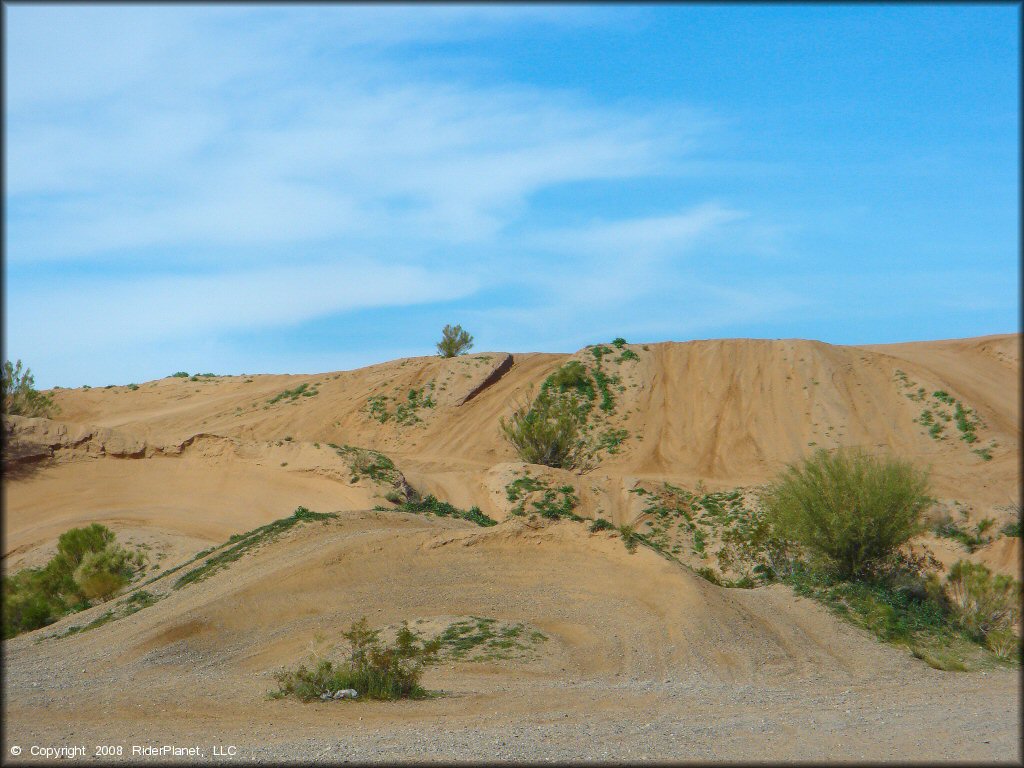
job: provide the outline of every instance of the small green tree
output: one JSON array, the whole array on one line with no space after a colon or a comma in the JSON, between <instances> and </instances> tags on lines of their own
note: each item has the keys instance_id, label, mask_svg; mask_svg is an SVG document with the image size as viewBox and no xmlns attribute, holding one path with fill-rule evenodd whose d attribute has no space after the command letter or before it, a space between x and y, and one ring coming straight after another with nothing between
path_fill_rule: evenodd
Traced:
<instances>
[{"instance_id":1,"label":"small green tree","mask_svg":"<svg viewBox=\"0 0 1024 768\"><path fill-rule=\"evenodd\" d=\"M34 388L34 379L29 368L23 370L21 359L13 365L9 360L4 362L0 379L0 388L2 388L3 414L36 417L44 417L51 416L59 410L50 396L40 392Z\"/></svg>"},{"instance_id":2,"label":"small green tree","mask_svg":"<svg viewBox=\"0 0 1024 768\"><path fill-rule=\"evenodd\" d=\"M523 461L557 468L572 469L582 464L586 458L585 442L581 438L581 418L578 398L573 394L563 395L549 389L541 392L531 403L518 406L508 420L502 417L499 424L502 432L508 441L512 444Z\"/></svg>"},{"instance_id":3,"label":"small green tree","mask_svg":"<svg viewBox=\"0 0 1024 768\"><path fill-rule=\"evenodd\" d=\"M909 463L889 458L878 458L857 449L841 449L833 453L821 449L800 463L790 465L768 490L763 499L767 518L777 533L800 544L843 579L863 576L895 555L899 547L922 530L922 514L932 501L928 494L928 474Z\"/></svg>"},{"instance_id":4,"label":"small green tree","mask_svg":"<svg viewBox=\"0 0 1024 768\"><path fill-rule=\"evenodd\" d=\"M443 358L452 358L465 353L473 347L473 337L459 325L452 326L447 324L443 329L442 334L442 340L437 343L438 354Z\"/></svg>"}]
</instances>

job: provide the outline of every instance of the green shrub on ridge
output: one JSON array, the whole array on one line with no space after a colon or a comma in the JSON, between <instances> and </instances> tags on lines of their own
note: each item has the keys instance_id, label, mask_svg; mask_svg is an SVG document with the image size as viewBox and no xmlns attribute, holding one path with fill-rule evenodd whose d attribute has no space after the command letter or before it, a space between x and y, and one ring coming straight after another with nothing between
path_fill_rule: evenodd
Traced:
<instances>
[{"instance_id":1,"label":"green shrub on ridge","mask_svg":"<svg viewBox=\"0 0 1024 768\"><path fill-rule=\"evenodd\" d=\"M903 461L875 457L856 449L842 449L833 453L820 449L801 463L791 464L766 493L764 500L767 515L775 531L800 544L842 580L862 576L895 554L898 548L923 529L922 514L932 501L928 495L928 474Z\"/></svg>"}]
</instances>

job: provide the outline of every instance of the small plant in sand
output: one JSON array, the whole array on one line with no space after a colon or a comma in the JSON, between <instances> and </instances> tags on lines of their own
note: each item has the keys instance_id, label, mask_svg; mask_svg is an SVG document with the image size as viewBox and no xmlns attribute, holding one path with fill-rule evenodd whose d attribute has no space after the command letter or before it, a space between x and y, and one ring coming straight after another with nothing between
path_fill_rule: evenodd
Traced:
<instances>
[{"instance_id":1,"label":"small plant in sand","mask_svg":"<svg viewBox=\"0 0 1024 768\"><path fill-rule=\"evenodd\" d=\"M890 458L878 458L858 450L842 449L832 453L822 449L800 463L791 465L768 490L763 501L771 525L779 534L797 542L841 579L864 576L874 567L893 556L897 549L922 530L921 515L932 502L928 494L928 474L909 463Z\"/></svg>"},{"instance_id":2,"label":"small plant in sand","mask_svg":"<svg viewBox=\"0 0 1024 768\"><path fill-rule=\"evenodd\" d=\"M37 391L34 386L34 378L29 368L23 370L21 359L13 365L9 360L4 362L0 379L0 388L2 388L3 413L7 415L16 415L32 417L50 417L59 410L49 395Z\"/></svg>"},{"instance_id":3,"label":"small plant in sand","mask_svg":"<svg viewBox=\"0 0 1024 768\"><path fill-rule=\"evenodd\" d=\"M437 345L438 355L443 358L452 358L469 351L473 345L473 337L459 325L452 326L447 324L442 331L442 340Z\"/></svg>"},{"instance_id":4,"label":"small plant in sand","mask_svg":"<svg viewBox=\"0 0 1024 768\"><path fill-rule=\"evenodd\" d=\"M635 552L639 542L639 536L636 531L634 526L630 525L621 525L618 529L621 537L627 550L631 553Z\"/></svg>"},{"instance_id":5,"label":"small plant in sand","mask_svg":"<svg viewBox=\"0 0 1024 768\"><path fill-rule=\"evenodd\" d=\"M380 630L372 630L365 617L350 626L349 630L342 634L349 647L348 659L337 664L327 659L320 659L312 669L300 664L299 669L281 671L274 676L280 687L270 694L273 699L294 696L303 701L310 701L339 690L354 689L360 698L391 700L406 698L425 698L430 694L419 684L425 668L437 662L442 643L440 639L421 641L417 635L404 624L399 630L395 642L389 646L379 639Z\"/></svg>"},{"instance_id":6,"label":"small plant in sand","mask_svg":"<svg viewBox=\"0 0 1024 768\"><path fill-rule=\"evenodd\" d=\"M528 404L520 404L513 412L507 421L503 416L500 421L500 428L504 436L513 446L523 461L557 468L572 469L581 466L587 457L584 442L581 438L581 420L578 400L574 394L562 395L550 390L542 392Z\"/></svg>"}]
</instances>

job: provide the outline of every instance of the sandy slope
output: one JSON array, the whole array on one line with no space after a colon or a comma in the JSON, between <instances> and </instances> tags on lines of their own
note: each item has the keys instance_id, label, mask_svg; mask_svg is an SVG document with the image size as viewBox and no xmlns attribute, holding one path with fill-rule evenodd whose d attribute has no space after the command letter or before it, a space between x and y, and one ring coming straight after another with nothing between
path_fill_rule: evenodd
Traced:
<instances>
[{"instance_id":1,"label":"sandy slope","mask_svg":"<svg viewBox=\"0 0 1024 768\"><path fill-rule=\"evenodd\" d=\"M5 569L43 562L63 529L103 521L125 538L149 545L156 573L233 534L288 515L297 506L343 513L336 521L302 525L198 585L170 591L171 577L150 586L166 598L137 614L71 637L39 640L92 619L102 606L5 644L7 740L141 739L234 738L254 758L338 758L338 736L360 759L422 758L423 733L447 723L448 756L513 758L635 756L761 758L766 740L779 757L1019 759L1015 737L1017 681L1010 672L943 674L862 634L784 589L722 590L645 550L629 555L618 538L569 523L541 525L514 518L488 530L460 521L361 511L381 502L384 487L352 474L328 442L383 450L417 490L506 519L506 485L523 467L498 432L497 421L564 361L592 356L583 350L568 355L483 353L452 360L413 358L347 372L312 375L165 379L128 388L55 391L61 421L19 420L14 428L25 457L4 478ZM803 340L721 340L629 346L640 358L605 365L621 379L609 425L630 431L620 451L583 476L552 471L552 478L576 488L584 516L602 511L621 523L636 517L635 483L650 480L723 488L757 485L814 447L853 444L893 452L932 467L937 495L947 504L959 502L972 522L990 516L1004 523L1019 489L1019 335L913 344L845 348ZM426 684L458 694L423 704L306 706L264 700L274 670L294 663L364 613L376 625L472 614L528 623L550 637L533 662L461 663L431 671ZM907 395L945 391L979 414L978 445L996 444L986 462L955 436L936 441L915 420L927 405ZM397 397L431 386L436 407L416 410L417 424L380 423L367 412L371 397ZM973 556L1006 573L1019 569L1019 540L1002 539ZM933 544L943 561L968 556L941 539ZM305 383L317 394L268 401ZM590 737L574 747L565 719ZM525 736L500 746L503 735L525 728ZM821 724L816 728L792 720L796 712Z\"/></svg>"}]
</instances>

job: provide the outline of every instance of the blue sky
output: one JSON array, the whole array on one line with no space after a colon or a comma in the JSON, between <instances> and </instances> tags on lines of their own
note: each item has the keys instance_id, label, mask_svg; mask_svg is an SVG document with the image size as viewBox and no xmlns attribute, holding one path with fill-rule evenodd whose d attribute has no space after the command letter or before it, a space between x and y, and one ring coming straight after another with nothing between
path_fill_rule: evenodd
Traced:
<instances>
[{"instance_id":1,"label":"blue sky","mask_svg":"<svg viewBox=\"0 0 1024 768\"><path fill-rule=\"evenodd\" d=\"M1019 296L1019 7L1011 5L714 5L460 6L5 6L6 108L5 354L29 364L40 387L139 382L176 372L320 372L431 353L444 323L461 323L474 334L478 351L565 351L619 336L638 342L724 337L811 338L843 345L1017 332Z\"/></svg>"}]
</instances>

